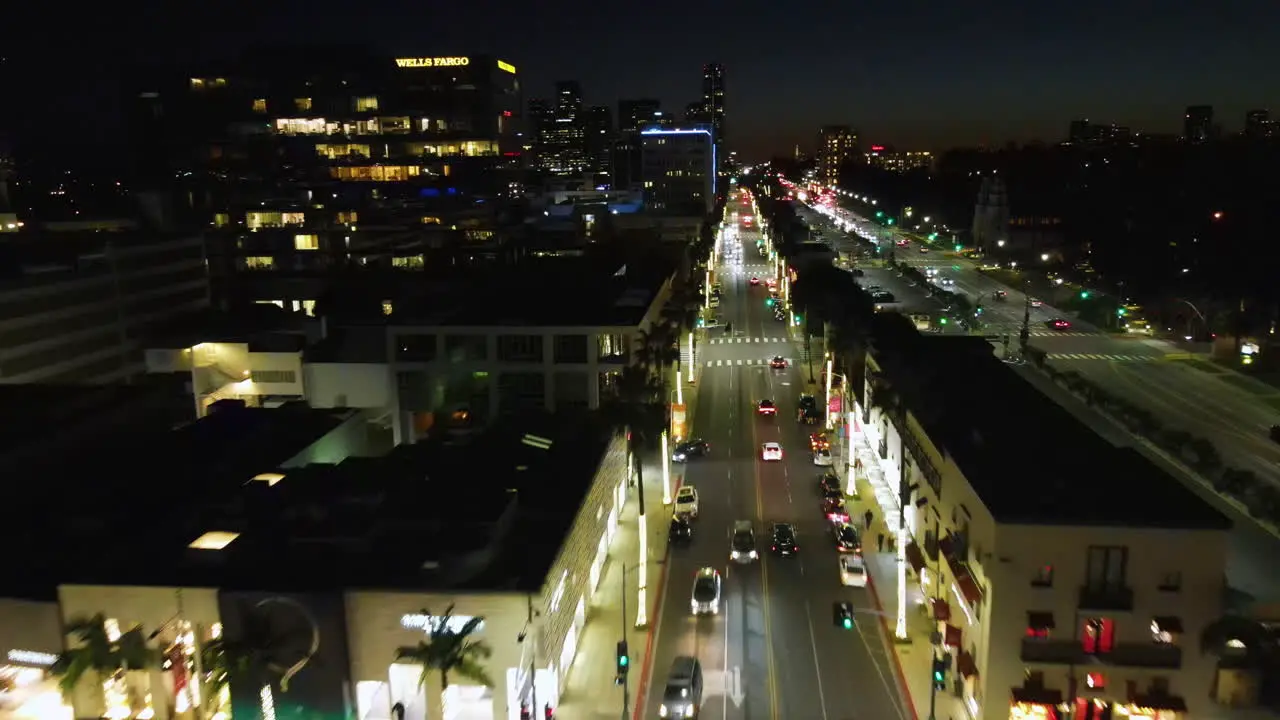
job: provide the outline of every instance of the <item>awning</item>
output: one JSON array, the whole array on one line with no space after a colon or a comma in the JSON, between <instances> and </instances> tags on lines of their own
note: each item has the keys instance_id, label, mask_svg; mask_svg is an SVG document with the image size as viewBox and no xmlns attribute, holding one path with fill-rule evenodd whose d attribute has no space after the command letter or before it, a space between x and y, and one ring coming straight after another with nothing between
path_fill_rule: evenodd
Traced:
<instances>
[{"instance_id":1,"label":"awning","mask_svg":"<svg viewBox=\"0 0 1280 720\"><path fill-rule=\"evenodd\" d=\"M1181 712L1187 712L1187 706L1184 699L1180 696L1162 695L1138 695L1133 698L1132 704L1140 708Z\"/></svg>"},{"instance_id":2,"label":"awning","mask_svg":"<svg viewBox=\"0 0 1280 720\"><path fill-rule=\"evenodd\" d=\"M946 600L938 598L931 599L933 619L937 621L944 622L948 621L951 617L951 613L949 605Z\"/></svg>"},{"instance_id":3,"label":"awning","mask_svg":"<svg viewBox=\"0 0 1280 720\"><path fill-rule=\"evenodd\" d=\"M976 666L976 662L972 654L968 652L963 651L958 654L956 666L958 672L965 678L978 676L978 670Z\"/></svg>"},{"instance_id":4,"label":"awning","mask_svg":"<svg viewBox=\"0 0 1280 720\"><path fill-rule=\"evenodd\" d=\"M916 541L910 541L905 548L905 557L911 567L918 575L925 566L925 560L922 552Z\"/></svg>"},{"instance_id":5,"label":"awning","mask_svg":"<svg viewBox=\"0 0 1280 720\"><path fill-rule=\"evenodd\" d=\"M1172 634L1181 634L1184 632L1180 617L1175 616L1157 616L1153 618L1153 625L1157 627L1159 632L1164 632Z\"/></svg>"},{"instance_id":6,"label":"awning","mask_svg":"<svg viewBox=\"0 0 1280 720\"><path fill-rule=\"evenodd\" d=\"M965 599L971 608L976 608L977 604L981 602L982 598L982 593L973 577L966 572L956 576L955 581Z\"/></svg>"},{"instance_id":7,"label":"awning","mask_svg":"<svg viewBox=\"0 0 1280 720\"><path fill-rule=\"evenodd\" d=\"M952 647L960 647L962 640L962 631L958 628L948 624L945 628L943 640L944 645Z\"/></svg>"},{"instance_id":8,"label":"awning","mask_svg":"<svg viewBox=\"0 0 1280 720\"><path fill-rule=\"evenodd\" d=\"M1014 702L1038 705L1055 706L1060 705L1063 701L1063 691L1041 687L1037 688L1013 687L1012 692L1012 698Z\"/></svg>"},{"instance_id":9,"label":"awning","mask_svg":"<svg viewBox=\"0 0 1280 720\"><path fill-rule=\"evenodd\" d=\"M1028 611L1028 630L1048 630L1055 629L1054 618L1052 612L1034 611Z\"/></svg>"}]
</instances>

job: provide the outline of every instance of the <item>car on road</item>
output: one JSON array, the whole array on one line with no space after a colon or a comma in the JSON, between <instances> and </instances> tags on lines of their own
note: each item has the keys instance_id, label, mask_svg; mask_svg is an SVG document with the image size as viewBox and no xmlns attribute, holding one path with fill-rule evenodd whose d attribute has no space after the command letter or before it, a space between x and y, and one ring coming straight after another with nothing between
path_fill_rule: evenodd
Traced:
<instances>
[{"instance_id":1,"label":"car on road","mask_svg":"<svg viewBox=\"0 0 1280 720\"><path fill-rule=\"evenodd\" d=\"M885 291L880 291L872 294L872 301L879 304L891 303L895 302L896 298L892 293Z\"/></svg>"},{"instance_id":2,"label":"car on road","mask_svg":"<svg viewBox=\"0 0 1280 720\"><path fill-rule=\"evenodd\" d=\"M707 317L700 320L701 327L706 328L712 328L719 327L721 324L717 317Z\"/></svg>"},{"instance_id":3,"label":"car on road","mask_svg":"<svg viewBox=\"0 0 1280 720\"><path fill-rule=\"evenodd\" d=\"M843 498L824 498L822 504L822 512L831 523L850 523L850 517Z\"/></svg>"},{"instance_id":4,"label":"car on road","mask_svg":"<svg viewBox=\"0 0 1280 720\"><path fill-rule=\"evenodd\" d=\"M839 559L840 575L842 585L854 587L867 587L867 576L865 564L863 558L858 555L841 555ZM847 616L852 623L852 608L849 609ZM844 622L843 616L840 622Z\"/></svg>"},{"instance_id":5,"label":"car on road","mask_svg":"<svg viewBox=\"0 0 1280 720\"><path fill-rule=\"evenodd\" d=\"M720 300L719 296L713 294L707 301L707 306L712 309L718 309L720 306Z\"/></svg>"},{"instance_id":6,"label":"car on road","mask_svg":"<svg viewBox=\"0 0 1280 720\"><path fill-rule=\"evenodd\" d=\"M799 549L794 526L789 523L774 523L771 528L771 548L774 553L783 557L790 557L795 555Z\"/></svg>"},{"instance_id":7,"label":"car on road","mask_svg":"<svg viewBox=\"0 0 1280 720\"><path fill-rule=\"evenodd\" d=\"M919 253L921 254L925 254L929 253L929 248L923 245L919 247Z\"/></svg>"},{"instance_id":8,"label":"car on road","mask_svg":"<svg viewBox=\"0 0 1280 720\"><path fill-rule=\"evenodd\" d=\"M993 296L994 300L999 301L1007 301L1008 297L1008 292L1004 290L997 290L993 292Z\"/></svg>"},{"instance_id":9,"label":"car on road","mask_svg":"<svg viewBox=\"0 0 1280 720\"><path fill-rule=\"evenodd\" d=\"M830 438L826 432L818 432L810 435L810 440L811 450L816 451L820 449L829 449L831 444L830 442Z\"/></svg>"},{"instance_id":10,"label":"car on road","mask_svg":"<svg viewBox=\"0 0 1280 720\"><path fill-rule=\"evenodd\" d=\"M833 463L833 459L829 448L819 448L813 452L812 462L815 466L826 467L830 467Z\"/></svg>"},{"instance_id":11,"label":"car on road","mask_svg":"<svg viewBox=\"0 0 1280 720\"><path fill-rule=\"evenodd\" d=\"M716 569L709 567L703 567L696 573L691 600L691 611L693 615L718 614L720 605L721 591L721 579L720 574Z\"/></svg>"},{"instance_id":12,"label":"car on road","mask_svg":"<svg viewBox=\"0 0 1280 720\"><path fill-rule=\"evenodd\" d=\"M670 523L668 539L670 544L683 545L687 545L691 543L693 538L693 528L691 523L687 517L678 514L674 514Z\"/></svg>"},{"instance_id":13,"label":"car on road","mask_svg":"<svg viewBox=\"0 0 1280 720\"><path fill-rule=\"evenodd\" d=\"M1046 325L1051 329L1060 331L1070 329L1071 323L1067 320L1063 318L1054 318L1046 321Z\"/></svg>"},{"instance_id":14,"label":"car on road","mask_svg":"<svg viewBox=\"0 0 1280 720\"><path fill-rule=\"evenodd\" d=\"M938 283L944 288L950 288L954 287L954 280L949 277L940 277Z\"/></svg>"},{"instance_id":15,"label":"car on road","mask_svg":"<svg viewBox=\"0 0 1280 720\"><path fill-rule=\"evenodd\" d=\"M783 454L782 446L778 443L774 442L767 442L762 445L761 456L763 461L781 461Z\"/></svg>"},{"instance_id":16,"label":"car on road","mask_svg":"<svg viewBox=\"0 0 1280 720\"><path fill-rule=\"evenodd\" d=\"M760 284L760 280L757 276L752 276L749 280L749 285L755 286Z\"/></svg>"},{"instance_id":17,"label":"car on road","mask_svg":"<svg viewBox=\"0 0 1280 720\"><path fill-rule=\"evenodd\" d=\"M757 414L762 415L772 416L776 415L777 409L775 403L769 399L763 399L758 402L757 409Z\"/></svg>"},{"instance_id":18,"label":"car on road","mask_svg":"<svg viewBox=\"0 0 1280 720\"><path fill-rule=\"evenodd\" d=\"M699 510L699 501L698 492L695 486L691 485L683 485L677 492L674 504L674 511L678 514L685 514L692 518L697 518Z\"/></svg>"},{"instance_id":19,"label":"car on road","mask_svg":"<svg viewBox=\"0 0 1280 720\"><path fill-rule=\"evenodd\" d=\"M731 548L730 559L739 563L749 563L758 559L758 555L754 530L751 522L744 520L735 521L731 536Z\"/></svg>"},{"instance_id":20,"label":"car on road","mask_svg":"<svg viewBox=\"0 0 1280 720\"><path fill-rule=\"evenodd\" d=\"M675 462L686 462L693 458L704 457L709 454L710 449L710 445L707 441L700 439L692 439L676 446L672 454L672 460Z\"/></svg>"},{"instance_id":21,"label":"car on road","mask_svg":"<svg viewBox=\"0 0 1280 720\"><path fill-rule=\"evenodd\" d=\"M771 368L776 369L784 369L788 366L788 362L783 356L775 356L771 359L770 364Z\"/></svg>"},{"instance_id":22,"label":"car on road","mask_svg":"<svg viewBox=\"0 0 1280 720\"><path fill-rule=\"evenodd\" d=\"M833 472L829 471L820 475L818 481L819 492L825 497L833 496L842 498L843 494L840 478Z\"/></svg>"},{"instance_id":23,"label":"car on road","mask_svg":"<svg viewBox=\"0 0 1280 720\"><path fill-rule=\"evenodd\" d=\"M843 553L861 553L861 543L859 535L857 531L852 525L845 523L833 525L833 534L835 541L837 551Z\"/></svg>"},{"instance_id":24,"label":"car on road","mask_svg":"<svg viewBox=\"0 0 1280 720\"><path fill-rule=\"evenodd\" d=\"M697 658L688 656L678 656L673 660L662 696L662 701L659 707L659 717L664 718L696 718L702 706L703 692L703 677L700 663Z\"/></svg>"},{"instance_id":25,"label":"car on road","mask_svg":"<svg viewBox=\"0 0 1280 720\"><path fill-rule=\"evenodd\" d=\"M1043 307L1043 301L1037 298L1030 298L1030 304L1032 308L1039 308Z\"/></svg>"}]
</instances>

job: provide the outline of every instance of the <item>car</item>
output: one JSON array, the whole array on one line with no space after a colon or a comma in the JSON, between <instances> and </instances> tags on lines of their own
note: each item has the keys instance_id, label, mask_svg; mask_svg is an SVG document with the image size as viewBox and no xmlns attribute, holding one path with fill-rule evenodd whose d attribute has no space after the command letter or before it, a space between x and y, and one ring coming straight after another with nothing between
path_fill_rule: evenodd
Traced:
<instances>
[{"instance_id":1,"label":"car","mask_svg":"<svg viewBox=\"0 0 1280 720\"><path fill-rule=\"evenodd\" d=\"M954 286L954 280L949 277L942 277L938 281L942 287L946 288L950 288Z\"/></svg>"},{"instance_id":2,"label":"car","mask_svg":"<svg viewBox=\"0 0 1280 720\"><path fill-rule=\"evenodd\" d=\"M786 321L786 314L780 311L775 311L774 316L773 315L775 321Z\"/></svg>"},{"instance_id":3,"label":"car","mask_svg":"<svg viewBox=\"0 0 1280 720\"><path fill-rule=\"evenodd\" d=\"M718 318L714 317L709 317L699 320L701 327L706 328L712 328L719 327L721 324Z\"/></svg>"},{"instance_id":4,"label":"car","mask_svg":"<svg viewBox=\"0 0 1280 720\"><path fill-rule=\"evenodd\" d=\"M816 399L813 395L805 394L801 394L798 399L797 403L799 408L802 410L816 409L817 405Z\"/></svg>"},{"instance_id":5,"label":"car","mask_svg":"<svg viewBox=\"0 0 1280 720\"><path fill-rule=\"evenodd\" d=\"M993 294L993 298L997 301L1007 301L1008 297L1008 292L1004 290L996 290Z\"/></svg>"},{"instance_id":6,"label":"car","mask_svg":"<svg viewBox=\"0 0 1280 720\"><path fill-rule=\"evenodd\" d=\"M771 550L776 554L783 557L794 556L799 550L794 526L788 523L774 523L771 528Z\"/></svg>"},{"instance_id":7,"label":"car","mask_svg":"<svg viewBox=\"0 0 1280 720\"><path fill-rule=\"evenodd\" d=\"M763 461L781 461L783 456L783 451L781 445L775 442L762 443L762 454L761 456Z\"/></svg>"},{"instance_id":8,"label":"car","mask_svg":"<svg viewBox=\"0 0 1280 720\"><path fill-rule=\"evenodd\" d=\"M674 513L669 528L668 543L679 545L687 545L692 542L693 534L693 528L691 523L687 517Z\"/></svg>"},{"instance_id":9,"label":"car","mask_svg":"<svg viewBox=\"0 0 1280 720\"><path fill-rule=\"evenodd\" d=\"M731 546L730 559L735 562L742 563L749 563L758 559L758 555L754 530L751 522L744 520L735 521L731 535Z\"/></svg>"},{"instance_id":10,"label":"car","mask_svg":"<svg viewBox=\"0 0 1280 720\"><path fill-rule=\"evenodd\" d=\"M896 296L889 292L880 292L872 293L872 300L876 303L892 303L896 301Z\"/></svg>"},{"instance_id":11,"label":"car","mask_svg":"<svg viewBox=\"0 0 1280 720\"><path fill-rule=\"evenodd\" d=\"M867 587L867 576L865 563L859 555L841 555L839 559L840 575L842 585L854 587ZM852 610L850 609L846 616L852 624ZM841 617L841 624L844 624L844 617Z\"/></svg>"},{"instance_id":12,"label":"car","mask_svg":"<svg viewBox=\"0 0 1280 720\"><path fill-rule=\"evenodd\" d=\"M836 547L837 551L843 553L856 553L860 554L862 550L860 537L857 531L851 524L844 523L833 526L833 535L835 539Z\"/></svg>"},{"instance_id":13,"label":"car","mask_svg":"<svg viewBox=\"0 0 1280 720\"><path fill-rule=\"evenodd\" d=\"M692 485L683 485L678 489L674 503L674 511L678 514L684 514L696 519L699 511L699 502L698 493L696 487Z\"/></svg>"},{"instance_id":14,"label":"car","mask_svg":"<svg viewBox=\"0 0 1280 720\"><path fill-rule=\"evenodd\" d=\"M822 502L822 510L827 519L834 523L850 523L850 517L842 497L840 498L824 498Z\"/></svg>"},{"instance_id":15,"label":"car","mask_svg":"<svg viewBox=\"0 0 1280 720\"><path fill-rule=\"evenodd\" d=\"M677 445L672 454L672 460L675 462L686 462L693 458L706 456L710 450L710 445L707 441L700 439L693 439Z\"/></svg>"},{"instance_id":16,"label":"car","mask_svg":"<svg viewBox=\"0 0 1280 720\"><path fill-rule=\"evenodd\" d=\"M763 399L758 402L757 409L757 414L762 415L772 416L776 415L777 409L773 401L768 399Z\"/></svg>"},{"instance_id":17,"label":"car","mask_svg":"<svg viewBox=\"0 0 1280 720\"><path fill-rule=\"evenodd\" d=\"M760 284L760 280L757 276L752 276L749 280L749 285L755 286Z\"/></svg>"},{"instance_id":18,"label":"car","mask_svg":"<svg viewBox=\"0 0 1280 720\"><path fill-rule=\"evenodd\" d=\"M788 367L788 361L783 356L774 356L770 361L770 367L774 369L784 369Z\"/></svg>"},{"instance_id":19,"label":"car","mask_svg":"<svg viewBox=\"0 0 1280 720\"><path fill-rule=\"evenodd\" d=\"M921 254L925 254L929 253L929 248L924 246L920 246L922 247L919 247L919 253Z\"/></svg>"},{"instance_id":20,"label":"car","mask_svg":"<svg viewBox=\"0 0 1280 720\"><path fill-rule=\"evenodd\" d=\"M709 567L704 567L696 572L691 599L691 611L692 615L719 614L721 591L721 579L720 574L716 569Z\"/></svg>"},{"instance_id":21,"label":"car","mask_svg":"<svg viewBox=\"0 0 1280 720\"><path fill-rule=\"evenodd\" d=\"M1043 305L1043 301L1037 298L1030 298L1030 304L1032 308L1041 308Z\"/></svg>"},{"instance_id":22,"label":"car","mask_svg":"<svg viewBox=\"0 0 1280 720\"><path fill-rule=\"evenodd\" d=\"M815 466L825 467L829 467L833 465L833 459L829 448L820 448L813 451L812 457L812 461Z\"/></svg>"},{"instance_id":23,"label":"car","mask_svg":"<svg viewBox=\"0 0 1280 720\"><path fill-rule=\"evenodd\" d=\"M1070 328L1071 324L1068 320L1061 318L1053 318L1053 319L1046 321L1046 325L1053 330L1066 330Z\"/></svg>"},{"instance_id":24,"label":"car","mask_svg":"<svg viewBox=\"0 0 1280 720\"><path fill-rule=\"evenodd\" d=\"M843 491L840 478L833 472L828 471L820 475L818 481L818 486L820 494L824 497L843 497Z\"/></svg>"},{"instance_id":25,"label":"car","mask_svg":"<svg viewBox=\"0 0 1280 720\"><path fill-rule=\"evenodd\" d=\"M815 451L821 449L830 449L830 438L826 432L818 432L810 435L810 440L811 450Z\"/></svg>"},{"instance_id":26,"label":"car","mask_svg":"<svg viewBox=\"0 0 1280 720\"><path fill-rule=\"evenodd\" d=\"M718 295L713 295L707 302L707 306L712 309L718 309L720 306L720 299Z\"/></svg>"}]
</instances>

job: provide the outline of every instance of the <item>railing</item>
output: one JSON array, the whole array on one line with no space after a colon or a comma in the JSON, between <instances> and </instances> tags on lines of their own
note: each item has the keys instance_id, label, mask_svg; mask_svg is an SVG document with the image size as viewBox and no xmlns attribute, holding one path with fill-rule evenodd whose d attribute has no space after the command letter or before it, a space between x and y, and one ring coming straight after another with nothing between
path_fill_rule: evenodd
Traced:
<instances>
[{"instance_id":1,"label":"railing","mask_svg":"<svg viewBox=\"0 0 1280 720\"><path fill-rule=\"evenodd\" d=\"M1024 638L1021 643L1021 661L1026 662L1077 665L1099 665L1174 669L1182 667L1182 648L1172 644L1132 642L1118 643L1107 653L1086 653L1079 639L1056 639Z\"/></svg>"},{"instance_id":2,"label":"railing","mask_svg":"<svg viewBox=\"0 0 1280 720\"><path fill-rule=\"evenodd\" d=\"M1132 611L1134 604L1134 597L1132 588L1125 586L1087 586L1080 587L1078 609L1086 610Z\"/></svg>"}]
</instances>

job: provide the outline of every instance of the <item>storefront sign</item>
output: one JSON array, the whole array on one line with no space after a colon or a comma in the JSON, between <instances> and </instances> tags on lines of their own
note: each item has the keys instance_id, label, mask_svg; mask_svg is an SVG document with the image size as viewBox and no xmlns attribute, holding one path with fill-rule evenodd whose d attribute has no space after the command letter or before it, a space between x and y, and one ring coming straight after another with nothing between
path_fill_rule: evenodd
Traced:
<instances>
[{"instance_id":1,"label":"storefront sign","mask_svg":"<svg viewBox=\"0 0 1280 720\"><path fill-rule=\"evenodd\" d=\"M403 68L430 68L453 67L467 67L470 63L470 57L427 57L425 58L397 58L395 62L398 67Z\"/></svg>"},{"instance_id":2,"label":"storefront sign","mask_svg":"<svg viewBox=\"0 0 1280 720\"><path fill-rule=\"evenodd\" d=\"M422 614L415 613L402 615L401 623L404 628L414 630L419 630L429 633L440 618ZM459 632L470 622L475 618L469 616L455 616L449 618L446 628L452 632ZM477 631L483 630L485 623L481 622L475 627Z\"/></svg>"},{"instance_id":3,"label":"storefront sign","mask_svg":"<svg viewBox=\"0 0 1280 720\"><path fill-rule=\"evenodd\" d=\"M501 60L497 60L497 67L501 70L515 75L517 71L515 66Z\"/></svg>"},{"instance_id":4,"label":"storefront sign","mask_svg":"<svg viewBox=\"0 0 1280 720\"><path fill-rule=\"evenodd\" d=\"M7 657L10 662L26 665L35 666L52 666L57 660L57 655L51 653L27 650L15 649L8 651Z\"/></svg>"}]
</instances>

